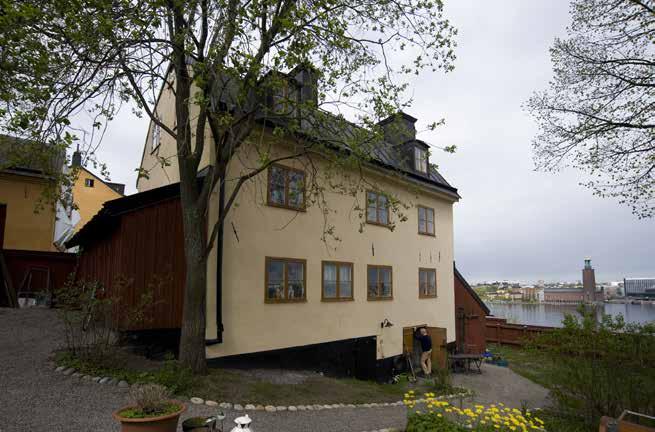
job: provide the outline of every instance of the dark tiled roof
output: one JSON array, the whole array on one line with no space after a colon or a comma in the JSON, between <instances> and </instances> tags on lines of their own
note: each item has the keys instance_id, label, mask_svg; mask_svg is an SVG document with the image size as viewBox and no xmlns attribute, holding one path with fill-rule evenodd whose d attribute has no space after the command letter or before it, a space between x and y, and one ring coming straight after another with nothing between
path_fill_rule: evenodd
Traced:
<instances>
[{"instance_id":1,"label":"dark tiled roof","mask_svg":"<svg viewBox=\"0 0 655 432\"><path fill-rule=\"evenodd\" d=\"M53 176L62 172L65 161L65 152L61 149L57 149L53 147L44 147L44 144L39 143L21 138L0 134L0 170L24 175Z\"/></svg>"}]
</instances>

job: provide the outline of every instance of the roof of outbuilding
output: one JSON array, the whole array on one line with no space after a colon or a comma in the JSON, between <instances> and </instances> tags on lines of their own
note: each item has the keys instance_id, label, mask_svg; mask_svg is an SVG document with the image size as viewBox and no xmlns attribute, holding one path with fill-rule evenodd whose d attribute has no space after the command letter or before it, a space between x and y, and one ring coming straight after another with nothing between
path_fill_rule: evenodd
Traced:
<instances>
[{"instance_id":1,"label":"roof of outbuilding","mask_svg":"<svg viewBox=\"0 0 655 432\"><path fill-rule=\"evenodd\" d=\"M490 315L491 312L487 305L484 302L472 288L463 276L458 270L455 264L453 264L454 268L454 273L456 278L459 279L462 284L467 291L474 299L480 306L485 312L486 315Z\"/></svg>"}]
</instances>

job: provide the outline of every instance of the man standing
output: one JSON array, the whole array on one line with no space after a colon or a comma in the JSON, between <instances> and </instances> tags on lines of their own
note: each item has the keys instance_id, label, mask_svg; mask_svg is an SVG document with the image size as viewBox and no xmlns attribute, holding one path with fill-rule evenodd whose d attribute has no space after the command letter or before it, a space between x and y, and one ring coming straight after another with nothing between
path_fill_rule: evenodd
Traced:
<instances>
[{"instance_id":1,"label":"man standing","mask_svg":"<svg viewBox=\"0 0 655 432\"><path fill-rule=\"evenodd\" d=\"M432 345L432 341L425 327L421 327L419 330L419 334L417 338L421 344L422 353L420 358L421 366L426 377L430 377L432 369L431 359Z\"/></svg>"}]
</instances>

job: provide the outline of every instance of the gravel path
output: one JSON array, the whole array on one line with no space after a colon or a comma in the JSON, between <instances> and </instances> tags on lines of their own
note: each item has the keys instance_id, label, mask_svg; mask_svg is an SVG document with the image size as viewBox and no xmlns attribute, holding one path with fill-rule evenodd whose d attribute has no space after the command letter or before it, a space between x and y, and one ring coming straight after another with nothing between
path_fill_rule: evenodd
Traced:
<instances>
[{"instance_id":1,"label":"gravel path","mask_svg":"<svg viewBox=\"0 0 655 432\"><path fill-rule=\"evenodd\" d=\"M74 379L53 371L49 358L53 350L60 348L63 338L63 328L54 311L37 308L13 310L0 308L0 432L37 431L58 432L89 431L100 432L121 430L110 415L112 411L128 402L127 389ZM347 408L317 411L268 413L263 411L248 411L253 421L253 429L259 432L335 432L339 431L356 432L387 428L404 428L406 421L406 409L400 406L374 408ZM454 381L456 385L473 388L478 395L475 401L500 401L512 406L518 406L525 395L537 395L533 406L540 406L544 389L504 368L486 366L483 375L456 375ZM218 409L202 405L190 405L182 418L215 414ZM227 411L226 426L231 429L233 419L244 412Z\"/></svg>"},{"instance_id":2,"label":"gravel path","mask_svg":"<svg viewBox=\"0 0 655 432\"><path fill-rule=\"evenodd\" d=\"M15 310L0 308L0 432L24 432L28 431L67 432L79 431L90 432L116 432L120 429L111 416L112 411L128 402L127 390L113 386L107 386L68 377L54 372L48 360L53 350L61 347L63 328L53 310L33 308ZM247 412L253 420L253 429L259 432L325 432L348 431L358 432L386 428L402 428L405 424L406 411L404 407L386 407L382 408L367 408L324 410L320 411L271 413L259 411ZM182 418L216 414L216 408L190 404ZM245 412L226 411L225 425L233 425L232 420Z\"/></svg>"},{"instance_id":3,"label":"gravel path","mask_svg":"<svg viewBox=\"0 0 655 432\"><path fill-rule=\"evenodd\" d=\"M471 402L485 405L501 402L510 407L521 408L524 404L529 408L544 408L550 405L550 401L548 397L548 390L541 386L517 374L508 368L494 365L482 364L482 374L473 373L469 374L453 374L453 385L471 389L475 392L475 396Z\"/></svg>"}]
</instances>

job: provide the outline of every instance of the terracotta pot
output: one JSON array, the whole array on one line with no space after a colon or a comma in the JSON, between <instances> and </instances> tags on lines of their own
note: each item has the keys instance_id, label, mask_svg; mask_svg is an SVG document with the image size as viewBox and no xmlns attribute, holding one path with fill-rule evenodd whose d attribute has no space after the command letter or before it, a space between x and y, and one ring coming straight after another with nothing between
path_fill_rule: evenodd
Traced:
<instances>
[{"instance_id":1,"label":"terracotta pot","mask_svg":"<svg viewBox=\"0 0 655 432\"><path fill-rule=\"evenodd\" d=\"M126 409L131 408L131 406L124 407L114 412L112 416L121 423L121 432L176 432L180 415L186 410L186 406L179 401L171 400L170 402L180 405L180 409L176 412L169 414L156 417L142 418L126 418L119 415L119 413Z\"/></svg>"}]
</instances>

